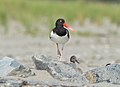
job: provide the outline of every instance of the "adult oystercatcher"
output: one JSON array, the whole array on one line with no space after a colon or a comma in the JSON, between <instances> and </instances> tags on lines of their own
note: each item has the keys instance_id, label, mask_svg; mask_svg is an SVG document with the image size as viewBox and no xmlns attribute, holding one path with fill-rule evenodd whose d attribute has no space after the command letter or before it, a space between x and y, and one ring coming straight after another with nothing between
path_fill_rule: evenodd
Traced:
<instances>
[{"instance_id":1,"label":"adult oystercatcher","mask_svg":"<svg viewBox=\"0 0 120 87\"><path fill-rule=\"evenodd\" d=\"M70 36L69 35L69 31L66 29L70 29L71 31L75 31L66 24L64 19L60 18L56 21L55 26L55 28L51 31L50 35L50 39L54 42L56 43L57 49L57 57L61 59L62 59L63 52L64 46L65 43L69 40ZM60 52L59 45L60 43L61 45L61 50Z\"/></svg>"}]
</instances>

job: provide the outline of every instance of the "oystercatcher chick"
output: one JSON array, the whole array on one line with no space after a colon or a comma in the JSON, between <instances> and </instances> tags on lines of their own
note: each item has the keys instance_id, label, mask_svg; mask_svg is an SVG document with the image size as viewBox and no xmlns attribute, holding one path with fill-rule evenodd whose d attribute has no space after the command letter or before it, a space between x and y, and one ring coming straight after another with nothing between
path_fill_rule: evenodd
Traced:
<instances>
[{"instance_id":1,"label":"oystercatcher chick","mask_svg":"<svg viewBox=\"0 0 120 87\"><path fill-rule=\"evenodd\" d=\"M79 64L79 62L76 58L76 56L71 56L70 61L70 62L75 63L75 62Z\"/></svg>"},{"instance_id":2,"label":"oystercatcher chick","mask_svg":"<svg viewBox=\"0 0 120 87\"><path fill-rule=\"evenodd\" d=\"M56 21L55 26L55 28L51 31L50 35L50 39L54 42L56 43L57 49L57 57L61 59L59 60L62 60L63 51L65 43L69 40L70 37L69 32L67 29L69 29L73 31L75 31L66 24L64 19L60 18ZM61 45L61 50L59 47L60 43Z\"/></svg>"}]
</instances>

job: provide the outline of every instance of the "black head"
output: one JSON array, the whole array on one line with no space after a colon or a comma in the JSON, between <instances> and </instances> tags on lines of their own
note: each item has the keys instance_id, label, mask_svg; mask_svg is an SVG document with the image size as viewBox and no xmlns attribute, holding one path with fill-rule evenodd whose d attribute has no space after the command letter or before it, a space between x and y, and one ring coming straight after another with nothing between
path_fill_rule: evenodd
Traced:
<instances>
[{"instance_id":1,"label":"black head","mask_svg":"<svg viewBox=\"0 0 120 87\"><path fill-rule=\"evenodd\" d=\"M70 61L71 62L75 63L76 59L76 56L71 56Z\"/></svg>"},{"instance_id":2,"label":"black head","mask_svg":"<svg viewBox=\"0 0 120 87\"><path fill-rule=\"evenodd\" d=\"M65 20L61 18L59 18L56 22L56 27L59 26L63 26L63 25L65 22Z\"/></svg>"},{"instance_id":3,"label":"black head","mask_svg":"<svg viewBox=\"0 0 120 87\"><path fill-rule=\"evenodd\" d=\"M76 61L79 65L78 59L77 61L76 56L71 56L70 61L71 62L75 63Z\"/></svg>"}]
</instances>

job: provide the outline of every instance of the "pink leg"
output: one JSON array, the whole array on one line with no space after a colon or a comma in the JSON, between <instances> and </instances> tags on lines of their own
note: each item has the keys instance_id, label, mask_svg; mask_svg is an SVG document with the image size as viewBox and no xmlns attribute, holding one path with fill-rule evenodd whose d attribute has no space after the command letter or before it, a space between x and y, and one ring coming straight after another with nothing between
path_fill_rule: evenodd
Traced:
<instances>
[{"instance_id":1,"label":"pink leg","mask_svg":"<svg viewBox=\"0 0 120 87\"><path fill-rule=\"evenodd\" d=\"M57 47L57 57L61 58L59 57L61 57L61 53L60 52L58 43L56 43Z\"/></svg>"}]
</instances>

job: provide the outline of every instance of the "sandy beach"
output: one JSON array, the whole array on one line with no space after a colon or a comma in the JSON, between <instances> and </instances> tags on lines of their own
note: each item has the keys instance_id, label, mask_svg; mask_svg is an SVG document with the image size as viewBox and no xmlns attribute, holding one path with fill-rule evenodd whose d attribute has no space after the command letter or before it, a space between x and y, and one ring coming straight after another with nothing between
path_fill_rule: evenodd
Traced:
<instances>
[{"instance_id":1,"label":"sandy beach","mask_svg":"<svg viewBox=\"0 0 120 87\"><path fill-rule=\"evenodd\" d=\"M89 36L81 36L76 34L72 34L70 40L66 43L64 51L64 59L68 62L69 62L69 58L73 55L75 55L81 64L76 65L84 71L82 72L85 72L96 67L104 66L109 63L120 63L120 57L119 59L120 50L120 46L119 31L118 29L118 34L116 35L105 34L101 36L102 35L97 34L95 37L95 35ZM39 55L43 54L51 56L56 57L56 47L54 43L50 41L49 36L49 32L47 32L43 35L44 34L41 34L36 37L34 37L27 35L20 34L17 32L14 33L11 31L16 31L13 29L10 31L13 33L10 33L6 35L3 35L1 32L0 39L0 54L1 58L4 56L11 56L17 60L21 63L31 68L35 68L35 67L31 58L34 55ZM44 75L44 81L45 80L49 80L53 78L45 71L37 71L36 69L37 76L35 76L27 78L26 79L33 79L43 80L43 79L41 79ZM97 87L119 87L119 85L115 85L106 83L100 83L95 85L97 85ZM78 29L79 27L78 28L73 26L74 28ZM109 26L108 30L110 28ZM93 31L95 30L94 28ZM81 28L83 28L82 26ZM85 26L84 28L86 28ZM92 29L91 30L92 32Z\"/></svg>"}]
</instances>

